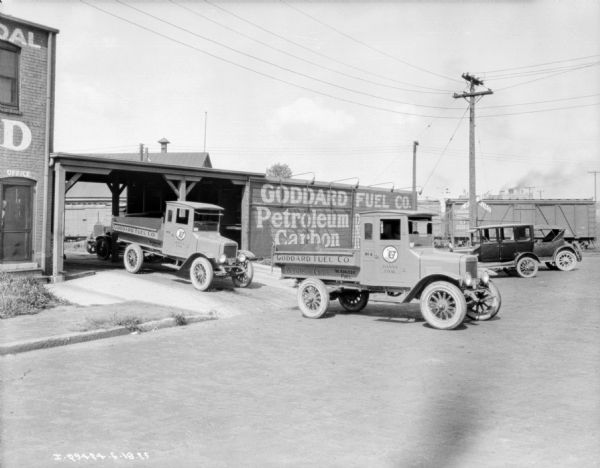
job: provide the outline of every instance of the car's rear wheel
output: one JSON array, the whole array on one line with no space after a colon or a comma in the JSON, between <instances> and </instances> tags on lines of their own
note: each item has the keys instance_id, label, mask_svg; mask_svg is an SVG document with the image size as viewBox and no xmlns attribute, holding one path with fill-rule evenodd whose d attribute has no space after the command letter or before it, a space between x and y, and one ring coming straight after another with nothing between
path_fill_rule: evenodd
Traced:
<instances>
[{"instance_id":1,"label":"car's rear wheel","mask_svg":"<svg viewBox=\"0 0 600 468\"><path fill-rule=\"evenodd\" d=\"M346 291L339 295L339 301L342 306L346 311L354 313L362 310L367 305L369 298L369 291L362 291L350 290Z\"/></svg>"},{"instance_id":2,"label":"car's rear wheel","mask_svg":"<svg viewBox=\"0 0 600 468\"><path fill-rule=\"evenodd\" d=\"M467 316L473 320L482 321L491 319L499 312L501 305L501 296L497 287L490 281L487 289L475 292L467 300Z\"/></svg>"},{"instance_id":3,"label":"car's rear wheel","mask_svg":"<svg viewBox=\"0 0 600 468\"><path fill-rule=\"evenodd\" d=\"M533 277L537 274L538 268L538 263L534 258L530 257L523 257L518 260L516 266L517 274L521 277L525 278L529 278Z\"/></svg>"},{"instance_id":4,"label":"car's rear wheel","mask_svg":"<svg viewBox=\"0 0 600 468\"><path fill-rule=\"evenodd\" d=\"M299 286L297 296L299 306L303 315L308 318L321 318L326 312L329 306L330 299L329 294L325 285L321 280L314 278L306 278Z\"/></svg>"},{"instance_id":5,"label":"car's rear wheel","mask_svg":"<svg viewBox=\"0 0 600 468\"><path fill-rule=\"evenodd\" d=\"M458 287L448 282L442 281L436 281L427 286L421 295L420 300L420 306L422 315L429 325L438 329L453 329L462 323L465 317L467 308L465 298Z\"/></svg>"},{"instance_id":6,"label":"car's rear wheel","mask_svg":"<svg viewBox=\"0 0 600 468\"><path fill-rule=\"evenodd\" d=\"M136 244L129 244L125 250L123 259L125 268L129 273L138 273L143 265L144 257L142 249L140 245Z\"/></svg>"},{"instance_id":7,"label":"car's rear wheel","mask_svg":"<svg viewBox=\"0 0 600 468\"><path fill-rule=\"evenodd\" d=\"M556 255L555 262L556 266L559 270L564 271L570 271L574 269L577 261L576 255L572 252L568 250L563 250Z\"/></svg>"}]
</instances>

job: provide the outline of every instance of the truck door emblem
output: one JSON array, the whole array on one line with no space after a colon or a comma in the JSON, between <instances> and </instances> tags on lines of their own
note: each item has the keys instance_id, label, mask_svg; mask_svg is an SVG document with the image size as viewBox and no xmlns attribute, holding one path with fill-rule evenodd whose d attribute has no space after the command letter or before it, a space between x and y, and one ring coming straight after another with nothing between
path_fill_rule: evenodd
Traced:
<instances>
[{"instance_id":1,"label":"truck door emblem","mask_svg":"<svg viewBox=\"0 0 600 468\"><path fill-rule=\"evenodd\" d=\"M186 235L186 231L185 230L180 228L180 229L177 230L175 235L178 240L182 240L184 239Z\"/></svg>"},{"instance_id":2,"label":"truck door emblem","mask_svg":"<svg viewBox=\"0 0 600 468\"><path fill-rule=\"evenodd\" d=\"M398 256L398 252L396 248L392 246L387 246L389 247L384 248L382 255L384 260L389 263L395 262L397 260Z\"/></svg>"}]
</instances>

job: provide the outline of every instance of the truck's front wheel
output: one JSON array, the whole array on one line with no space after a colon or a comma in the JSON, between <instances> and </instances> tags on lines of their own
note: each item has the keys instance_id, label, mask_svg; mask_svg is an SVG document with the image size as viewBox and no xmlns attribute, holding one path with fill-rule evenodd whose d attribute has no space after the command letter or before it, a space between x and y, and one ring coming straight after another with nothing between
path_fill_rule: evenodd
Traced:
<instances>
[{"instance_id":1,"label":"truck's front wheel","mask_svg":"<svg viewBox=\"0 0 600 468\"><path fill-rule=\"evenodd\" d=\"M142 267L144 258L142 249L140 245L136 244L130 244L126 247L123 258L125 269L130 273L138 273Z\"/></svg>"},{"instance_id":2,"label":"truck's front wheel","mask_svg":"<svg viewBox=\"0 0 600 468\"><path fill-rule=\"evenodd\" d=\"M428 285L421 294L420 301L420 307L422 315L429 325L438 329L454 329L463 322L466 314L466 301L460 289L451 283L443 281L437 281Z\"/></svg>"},{"instance_id":3,"label":"truck's front wheel","mask_svg":"<svg viewBox=\"0 0 600 468\"><path fill-rule=\"evenodd\" d=\"M211 263L205 257L197 257L192 263L190 267L190 279L193 285L197 290L206 291L212 284L214 273Z\"/></svg>"},{"instance_id":4,"label":"truck's front wheel","mask_svg":"<svg viewBox=\"0 0 600 468\"><path fill-rule=\"evenodd\" d=\"M501 296L497 287L490 281L487 288L479 291L473 292L467 303L468 306L467 315L470 319L479 321L488 320L494 317L498 312L501 306Z\"/></svg>"},{"instance_id":5,"label":"truck's front wheel","mask_svg":"<svg viewBox=\"0 0 600 468\"><path fill-rule=\"evenodd\" d=\"M250 261L246 261L244 266L246 271L237 275L232 275L232 281L235 287L246 288L251 284L253 277L253 266Z\"/></svg>"},{"instance_id":6,"label":"truck's front wheel","mask_svg":"<svg viewBox=\"0 0 600 468\"><path fill-rule=\"evenodd\" d=\"M307 278L299 285L297 294L299 306L304 316L308 318L321 318L326 312L330 303L329 293L325 285L321 280L314 278Z\"/></svg>"}]
</instances>

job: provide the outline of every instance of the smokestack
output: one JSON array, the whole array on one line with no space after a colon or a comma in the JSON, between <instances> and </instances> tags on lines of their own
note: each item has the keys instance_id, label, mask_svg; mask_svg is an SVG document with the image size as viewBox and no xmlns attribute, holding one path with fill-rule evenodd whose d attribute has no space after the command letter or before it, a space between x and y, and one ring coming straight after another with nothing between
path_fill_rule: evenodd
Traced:
<instances>
[{"instance_id":1,"label":"smokestack","mask_svg":"<svg viewBox=\"0 0 600 468\"><path fill-rule=\"evenodd\" d=\"M161 145L161 153L166 154L167 152L167 145L171 142L166 139L167 138L163 138L157 142Z\"/></svg>"}]
</instances>

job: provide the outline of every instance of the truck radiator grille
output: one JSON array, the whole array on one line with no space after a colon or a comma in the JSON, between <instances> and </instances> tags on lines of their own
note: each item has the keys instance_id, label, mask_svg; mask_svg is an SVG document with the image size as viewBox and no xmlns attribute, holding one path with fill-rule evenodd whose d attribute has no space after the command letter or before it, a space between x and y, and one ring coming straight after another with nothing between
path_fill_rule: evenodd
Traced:
<instances>
[{"instance_id":1,"label":"truck radiator grille","mask_svg":"<svg viewBox=\"0 0 600 468\"><path fill-rule=\"evenodd\" d=\"M224 253L228 259L235 258L237 254L237 246L235 245L225 245L224 248Z\"/></svg>"},{"instance_id":2,"label":"truck radiator grille","mask_svg":"<svg viewBox=\"0 0 600 468\"><path fill-rule=\"evenodd\" d=\"M478 263L476 258L468 258L466 261L466 271L470 274L472 278L477 278L478 276L477 265Z\"/></svg>"}]
</instances>

